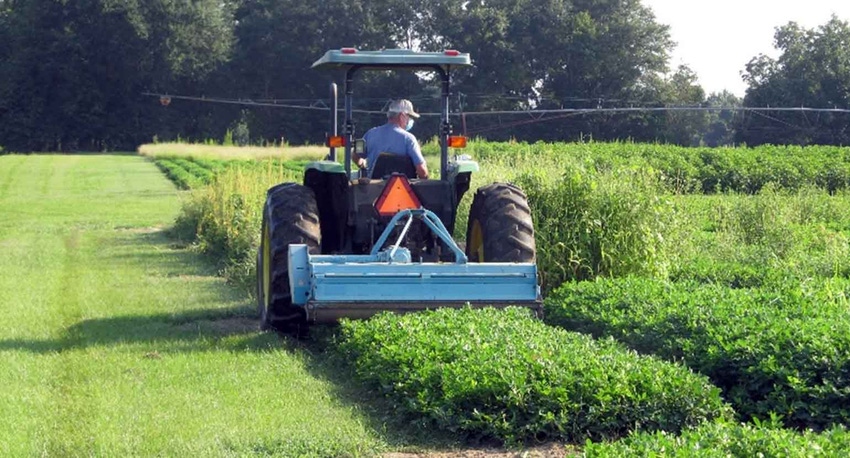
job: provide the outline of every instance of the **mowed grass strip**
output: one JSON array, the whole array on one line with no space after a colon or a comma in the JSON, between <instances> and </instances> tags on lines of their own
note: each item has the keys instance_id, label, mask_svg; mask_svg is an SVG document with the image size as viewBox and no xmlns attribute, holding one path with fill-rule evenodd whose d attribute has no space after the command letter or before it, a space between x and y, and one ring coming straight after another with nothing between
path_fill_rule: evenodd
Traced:
<instances>
[{"instance_id":1,"label":"mowed grass strip","mask_svg":"<svg viewBox=\"0 0 850 458\"><path fill-rule=\"evenodd\" d=\"M85 155L65 156L0 156L0 365L0 456L127 456L362 455L383 447L356 408L344 404L307 354L273 335L258 333L251 308L242 295L206 269L194 253L173 247L161 230L173 220L180 206L180 195L151 162L136 156Z\"/></svg>"}]
</instances>

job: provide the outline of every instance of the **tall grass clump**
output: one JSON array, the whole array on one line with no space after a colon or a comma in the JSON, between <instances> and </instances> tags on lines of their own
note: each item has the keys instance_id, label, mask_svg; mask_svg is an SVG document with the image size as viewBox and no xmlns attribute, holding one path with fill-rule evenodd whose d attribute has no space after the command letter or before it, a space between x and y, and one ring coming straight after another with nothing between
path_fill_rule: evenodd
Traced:
<instances>
[{"instance_id":1,"label":"tall grass clump","mask_svg":"<svg viewBox=\"0 0 850 458\"><path fill-rule=\"evenodd\" d=\"M140 155L153 158L166 157L184 157L214 159L241 160L261 160L265 159L294 160L317 160L327 155L328 149L323 146L290 146L285 144L268 146L245 146L187 143L175 142L146 144L139 146L138 151Z\"/></svg>"},{"instance_id":2,"label":"tall grass clump","mask_svg":"<svg viewBox=\"0 0 850 458\"><path fill-rule=\"evenodd\" d=\"M480 171L472 174L470 188L460 203L458 209L454 235L457 240L464 241L466 234L469 211L473 197L477 188L497 182L507 182L516 184L519 176L532 171L558 171L563 169L565 163L573 160L553 153L538 154L519 144L505 143L474 142L469 150L461 150L464 154L472 153L472 158L479 162Z\"/></svg>"},{"instance_id":3,"label":"tall grass clump","mask_svg":"<svg viewBox=\"0 0 850 458\"><path fill-rule=\"evenodd\" d=\"M538 264L543 274L543 285L547 290L556 287L565 281L630 275L663 276L667 275L668 263L664 234L670 221L669 204L659 197L657 175L651 170L640 168L618 169L605 173L596 172L576 163L568 163L560 171L530 170L516 178L516 183L527 193L534 218L536 242L538 247Z\"/></svg>"},{"instance_id":4,"label":"tall grass clump","mask_svg":"<svg viewBox=\"0 0 850 458\"><path fill-rule=\"evenodd\" d=\"M665 187L660 174L649 166L612 167L598 169L591 157L587 158L562 154L563 145L540 143L535 144L474 142L468 152L480 161L481 172L473 175L470 191L459 206L455 235L460 240L465 235L469 206L476 188L494 182L510 182L519 186L527 195L534 220L538 262L544 288L549 291L565 281L589 279L599 276L618 276L634 274L664 276L668 270L665 236L671 222L670 204L662 197ZM592 145L571 145L576 148L583 147L592 148Z\"/></svg>"},{"instance_id":5,"label":"tall grass clump","mask_svg":"<svg viewBox=\"0 0 850 458\"><path fill-rule=\"evenodd\" d=\"M280 162L268 160L259 167L236 167L225 170L213 177L209 185L194 189L184 204L175 224L174 232L181 239L194 242L201 252L211 257L222 270L225 276L236 283L247 286L254 273L255 251L259 241L263 210L267 188L286 181L301 182L301 173L286 167Z\"/></svg>"},{"instance_id":6,"label":"tall grass clump","mask_svg":"<svg viewBox=\"0 0 850 458\"><path fill-rule=\"evenodd\" d=\"M557 440L580 443L589 438L595 440L621 437L633 431L678 431L717 418L728 418L730 410L720 399L718 390L699 376L680 366L631 352L612 340L594 340L589 336L556 329L532 318L528 310L516 308L502 309L440 309L403 316L386 312L366 321L343 321L338 339L332 347L335 355L351 367L358 381L385 396L400 415L426 428L438 428L480 438L493 438L510 443Z\"/></svg>"}]
</instances>

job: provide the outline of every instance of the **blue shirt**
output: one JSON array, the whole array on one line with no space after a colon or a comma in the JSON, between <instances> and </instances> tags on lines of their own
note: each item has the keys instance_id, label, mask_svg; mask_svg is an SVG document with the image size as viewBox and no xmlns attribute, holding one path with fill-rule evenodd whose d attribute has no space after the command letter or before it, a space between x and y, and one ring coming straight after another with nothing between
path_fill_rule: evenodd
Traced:
<instances>
[{"instance_id":1,"label":"blue shirt","mask_svg":"<svg viewBox=\"0 0 850 458\"><path fill-rule=\"evenodd\" d=\"M415 167L425 162L418 143L416 139L412 134L392 123L388 123L381 126L375 127L366 132L364 136L365 150L368 167L367 174L371 177L376 160L379 154L384 153L390 153L410 157Z\"/></svg>"}]
</instances>

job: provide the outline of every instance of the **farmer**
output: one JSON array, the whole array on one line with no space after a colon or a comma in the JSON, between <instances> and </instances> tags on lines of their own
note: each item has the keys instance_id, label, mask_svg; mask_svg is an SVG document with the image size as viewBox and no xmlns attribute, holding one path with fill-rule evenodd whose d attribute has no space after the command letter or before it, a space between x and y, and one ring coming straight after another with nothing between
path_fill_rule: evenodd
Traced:
<instances>
[{"instance_id":1,"label":"farmer","mask_svg":"<svg viewBox=\"0 0 850 458\"><path fill-rule=\"evenodd\" d=\"M405 99L391 101L387 111L388 122L381 126L375 127L366 132L364 136L365 148L365 158L355 153L353 159L360 168L368 168L367 176L371 177L374 170L375 163L381 152L410 157L414 166L419 179L427 179L429 175L425 161L416 138L409 131L412 127L415 119L419 118L419 114L415 112L412 103Z\"/></svg>"}]
</instances>

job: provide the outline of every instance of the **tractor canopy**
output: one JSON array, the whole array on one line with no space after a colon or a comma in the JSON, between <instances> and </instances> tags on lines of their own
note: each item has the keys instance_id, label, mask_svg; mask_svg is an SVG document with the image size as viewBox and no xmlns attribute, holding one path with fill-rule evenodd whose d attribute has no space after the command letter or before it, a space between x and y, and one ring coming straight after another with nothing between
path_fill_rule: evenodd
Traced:
<instances>
[{"instance_id":1,"label":"tractor canopy","mask_svg":"<svg viewBox=\"0 0 850 458\"><path fill-rule=\"evenodd\" d=\"M449 104L452 68L472 66L471 59L468 53L462 53L456 50L446 50L442 52L424 52L402 49L395 49L375 51L361 51L354 48L343 48L338 50L329 50L312 65L312 69L329 70L341 69L345 71L344 90L344 111L343 130L344 140L340 139L345 149L344 167L347 176L351 174L352 147L355 143L355 127L352 118L352 106L354 75L361 70L391 70L432 71L437 73L442 86L439 135L441 155L440 166L440 180L447 180L449 175L448 150L450 144L454 145L452 138L452 129ZM333 136L337 136L337 128L336 109L334 108L331 119ZM332 89L333 105L336 108L336 90ZM336 161L333 146L329 157L331 161Z\"/></svg>"},{"instance_id":2,"label":"tractor canopy","mask_svg":"<svg viewBox=\"0 0 850 458\"><path fill-rule=\"evenodd\" d=\"M343 48L339 50L329 50L312 65L312 69L336 69L356 66L377 69L431 69L439 67L446 71L450 67L467 67L472 65L469 54L451 50L440 52L420 52L404 49L396 49L376 51L361 51L354 48Z\"/></svg>"}]
</instances>

